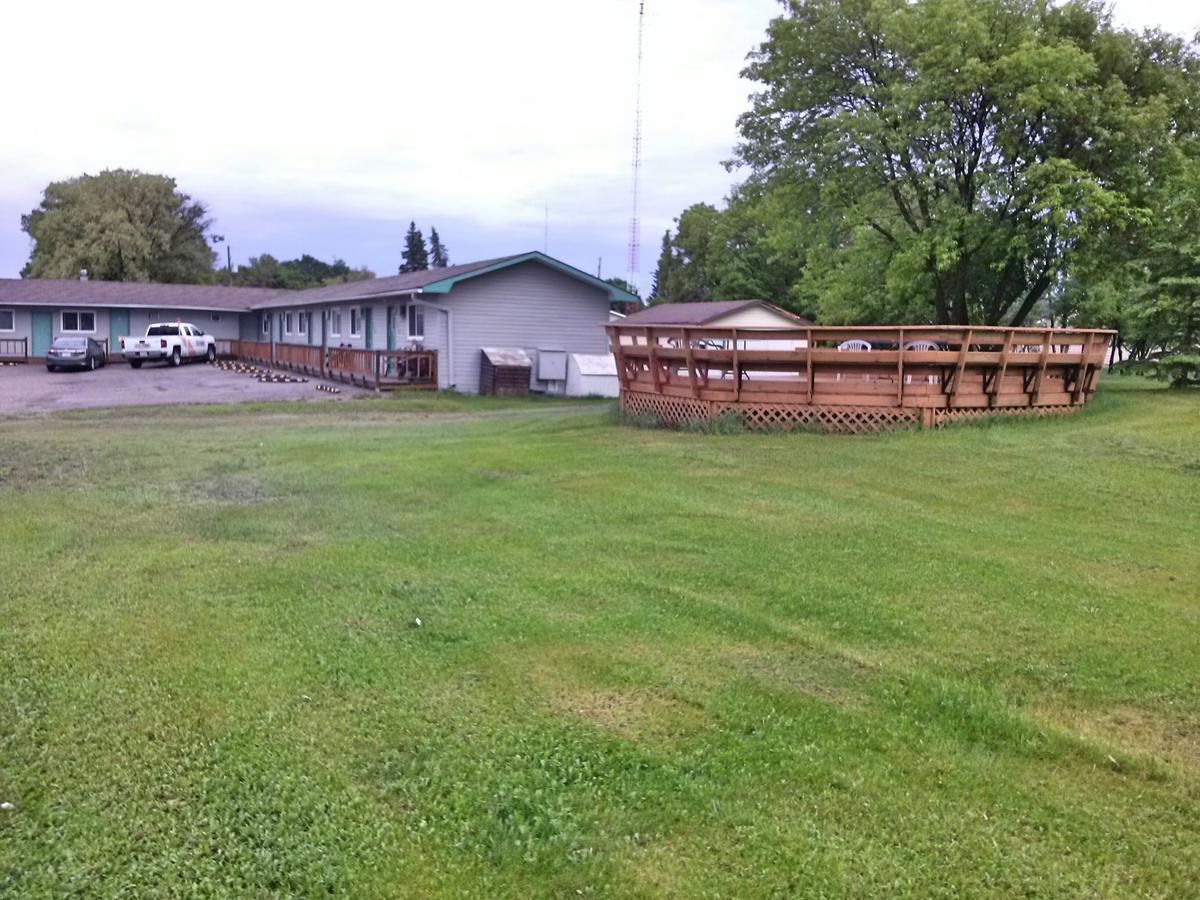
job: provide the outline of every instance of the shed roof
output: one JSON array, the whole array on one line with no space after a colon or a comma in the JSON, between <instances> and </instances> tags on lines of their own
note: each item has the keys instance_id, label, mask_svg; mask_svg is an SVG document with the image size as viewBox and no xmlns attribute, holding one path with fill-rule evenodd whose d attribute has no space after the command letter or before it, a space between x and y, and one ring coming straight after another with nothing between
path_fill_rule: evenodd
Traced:
<instances>
[{"instance_id":1,"label":"shed roof","mask_svg":"<svg viewBox=\"0 0 1200 900\"><path fill-rule=\"evenodd\" d=\"M615 359L612 354L583 354L577 353L570 356L582 376L615 376L617 372Z\"/></svg>"},{"instance_id":2,"label":"shed roof","mask_svg":"<svg viewBox=\"0 0 1200 900\"><path fill-rule=\"evenodd\" d=\"M755 299L747 300L686 302L671 302L654 305L630 314L619 324L626 325L687 325L702 326L749 308L758 307L764 308L797 325L811 325L809 321L766 301Z\"/></svg>"},{"instance_id":3,"label":"shed roof","mask_svg":"<svg viewBox=\"0 0 1200 900\"><path fill-rule=\"evenodd\" d=\"M521 348L496 348L482 347L482 352L494 366L513 367L532 367L532 358Z\"/></svg>"}]
</instances>

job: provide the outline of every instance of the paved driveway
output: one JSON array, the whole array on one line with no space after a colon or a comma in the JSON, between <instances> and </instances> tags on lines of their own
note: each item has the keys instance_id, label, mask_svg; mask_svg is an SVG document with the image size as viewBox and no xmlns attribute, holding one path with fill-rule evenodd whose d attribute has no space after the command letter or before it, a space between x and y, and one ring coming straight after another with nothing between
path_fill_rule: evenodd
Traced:
<instances>
[{"instance_id":1,"label":"paved driveway","mask_svg":"<svg viewBox=\"0 0 1200 900\"><path fill-rule=\"evenodd\" d=\"M63 409L118 406L217 403L276 400L333 401L372 393L349 385L336 384L342 393L333 394L317 390L318 378L301 384L262 383L250 376L220 369L204 364L189 364L176 368L148 364L136 371L123 364L115 364L93 371L49 373L41 363L15 366L0 366L0 415L37 413Z\"/></svg>"}]
</instances>

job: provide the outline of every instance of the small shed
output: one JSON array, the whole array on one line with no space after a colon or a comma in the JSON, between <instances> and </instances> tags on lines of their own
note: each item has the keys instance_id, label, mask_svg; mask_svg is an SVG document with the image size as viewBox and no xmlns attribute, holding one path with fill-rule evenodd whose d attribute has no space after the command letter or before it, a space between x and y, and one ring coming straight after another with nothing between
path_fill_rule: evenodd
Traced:
<instances>
[{"instance_id":1,"label":"small shed","mask_svg":"<svg viewBox=\"0 0 1200 900\"><path fill-rule=\"evenodd\" d=\"M529 393L532 370L532 360L524 350L519 348L481 348L480 379L479 393L485 395L516 395Z\"/></svg>"},{"instance_id":2,"label":"small shed","mask_svg":"<svg viewBox=\"0 0 1200 900\"><path fill-rule=\"evenodd\" d=\"M568 356L566 391L567 396L592 396L615 397L619 396L619 386L615 358L610 354L583 354L573 353Z\"/></svg>"}]
</instances>

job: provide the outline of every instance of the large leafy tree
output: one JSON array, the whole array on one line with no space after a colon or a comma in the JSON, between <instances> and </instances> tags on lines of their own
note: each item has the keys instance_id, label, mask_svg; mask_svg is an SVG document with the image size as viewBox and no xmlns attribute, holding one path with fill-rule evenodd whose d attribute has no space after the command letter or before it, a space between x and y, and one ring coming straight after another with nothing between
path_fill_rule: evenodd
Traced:
<instances>
[{"instance_id":1,"label":"large leafy tree","mask_svg":"<svg viewBox=\"0 0 1200 900\"><path fill-rule=\"evenodd\" d=\"M21 218L21 227L34 242L30 258L21 273L23 277L50 278L76 278L82 268L93 278L116 281L188 283L211 281L215 257L207 235L210 222L205 206L179 190L173 178L118 168L56 182L46 186L39 206Z\"/></svg>"},{"instance_id":2,"label":"large leafy tree","mask_svg":"<svg viewBox=\"0 0 1200 900\"><path fill-rule=\"evenodd\" d=\"M785 14L771 23L766 41L751 56L745 75L762 86L739 123L742 138L734 160L747 166L763 195L818 185L819 201L798 206L798 219L812 216L798 299L817 300L826 319L846 320L886 317L995 324L1023 322L1076 262L1093 264L1152 219L1151 204L1194 113L1195 54L1189 44L1161 35L1137 36L1113 29L1103 6L1088 1L1056 5L1036 0L787 0Z\"/></svg>"},{"instance_id":3,"label":"large leafy tree","mask_svg":"<svg viewBox=\"0 0 1200 900\"><path fill-rule=\"evenodd\" d=\"M402 262L399 268L399 273L404 273L427 270L429 266L429 260L428 251L421 231L416 227L415 222L411 222L406 234L405 245L402 255Z\"/></svg>"}]
</instances>

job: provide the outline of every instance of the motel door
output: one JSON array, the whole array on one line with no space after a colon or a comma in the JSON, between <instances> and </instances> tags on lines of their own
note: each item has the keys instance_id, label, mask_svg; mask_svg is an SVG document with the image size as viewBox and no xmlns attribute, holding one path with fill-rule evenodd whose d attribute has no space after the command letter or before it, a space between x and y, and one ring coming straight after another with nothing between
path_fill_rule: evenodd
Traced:
<instances>
[{"instance_id":1,"label":"motel door","mask_svg":"<svg viewBox=\"0 0 1200 900\"><path fill-rule=\"evenodd\" d=\"M50 311L34 310L32 314L32 335L30 356L41 358L45 357L49 349L52 339L52 315Z\"/></svg>"},{"instance_id":2,"label":"motel door","mask_svg":"<svg viewBox=\"0 0 1200 900\"><path fill-rule=\"evenodd\" d=\"M112 309L109 313L109 338L108 351L110 355L121 350L120 337L130 335L130 315L128 310Z\"/></svg>"}]
</instances>

